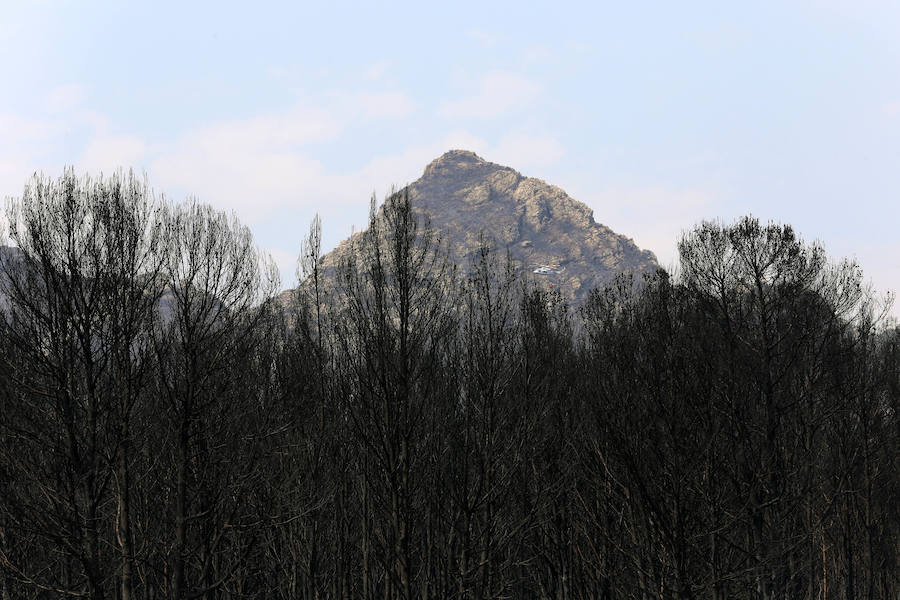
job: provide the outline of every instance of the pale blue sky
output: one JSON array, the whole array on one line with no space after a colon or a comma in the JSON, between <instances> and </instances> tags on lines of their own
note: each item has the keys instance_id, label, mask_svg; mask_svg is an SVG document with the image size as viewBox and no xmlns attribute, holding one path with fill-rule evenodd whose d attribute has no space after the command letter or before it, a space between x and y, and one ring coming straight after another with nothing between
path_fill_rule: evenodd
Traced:
<instances>
[{"instance_id":1,"label":"pale blue sky","mask_svg":"<svg viewBox=\"0 0 900 600\"><path fill-rule=\"evenodd\" d=\"M657 253L664 265L673 261L678 233L704 218L732 219L746 213L791 223L808 239L820 239L833 256L855 256L878 289L900 290L900 9L896 2L716 2L502 3L480 2L407 3L157 2L0 1L0 196L17 195L33 170L56 175L66 163L92 174L124 166L146 171L154 188L178 199L189 193L218 207L235 210L278 261L288 286L301 236L316 210L322 214L327 248L365 223L369 195L416 179L429 161L450 148L464 148L559 186L594 209L595 218Z\"/></svg>"}]
</instances>

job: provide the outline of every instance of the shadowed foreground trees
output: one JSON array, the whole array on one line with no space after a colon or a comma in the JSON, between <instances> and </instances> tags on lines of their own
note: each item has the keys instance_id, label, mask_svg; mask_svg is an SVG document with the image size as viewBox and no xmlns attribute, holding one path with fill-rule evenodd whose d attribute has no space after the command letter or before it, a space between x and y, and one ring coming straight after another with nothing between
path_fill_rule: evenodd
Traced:
<instances>
[{"instance_id":1,"label":"shadowed foreground trees","mask_svg":"<svg viewBox=\"0 0 900 600\"><path fill-rule=\"evenodd\" d=\"M207 597L230 579L241 554L256 534L246 501L257 472L258 439L266 433L267 371L273 358L261 341L271 344L273 323L265 303L276 287L261 282L260 259L245 228L194 202L175 207L156 201L144 183L124 173L105 180L78 179L69 171L57 181L35 178L22 197L8 204L11 237L18 248L4 254L2 274L3 332L2 489L2 553L5 593L17 598L44 594L92 597Z\"/></svg>"},{"instance_id":2,"label":"shadowed foreground trees","mask_svg":"<svg viewBox=\"0 0 900 600\"><path fill-rule=\"evenodd\" d=\"M275 302L273 273L241 224L193 201L175 206L154 198L144 183L122 173L106 180L81 180L68 173L58 180L37 179L7 207L16 248L3 251L0 358L0 598L462 598L749 598L895 598L899 592L900 334L882 326L855 264L829 262L822 248L801 242L789 227L743 219L733 225L702 223L680 241L682 274L659 273L638 283L624 275L574 312L558 297L525 280L488 238L458 272L445 246L401 190L372 212L368 231L356 237L349 260L323 269L320 257L321 224L314 222L299 262L306 281L289 300Z\"/></svg>"}]
</instances>

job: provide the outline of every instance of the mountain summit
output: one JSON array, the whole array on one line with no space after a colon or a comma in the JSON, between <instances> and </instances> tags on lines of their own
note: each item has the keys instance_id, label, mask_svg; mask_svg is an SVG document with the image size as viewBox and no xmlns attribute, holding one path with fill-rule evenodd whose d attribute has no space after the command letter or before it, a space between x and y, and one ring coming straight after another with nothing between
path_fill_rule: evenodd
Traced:
<instances>
[{"instance_id":1,"label":"mountain summit","mask_svg":"<svg viewBox=\"0 0 900 600\"><path fill-rule=\"evenodd\" d=\"M517 266L536 280L556 289L576 305L580 305L590 289L604 285L624 270L638 274L654 270L658 265L654 253L639 248L632 240L595 221L590 208L568 196L563 190L538 179L526 177L511 168L486 161L470 151L452 150L429 163L422 176L408 187L413 209L430 217L432 225L441 232L456 260L465 270L479 244L479 234L483 231L493 238L499 250L508 249ZM347 242L343 242L323 259L323 267L336 266L348 248Z\"/></svg>"}]
</instances>

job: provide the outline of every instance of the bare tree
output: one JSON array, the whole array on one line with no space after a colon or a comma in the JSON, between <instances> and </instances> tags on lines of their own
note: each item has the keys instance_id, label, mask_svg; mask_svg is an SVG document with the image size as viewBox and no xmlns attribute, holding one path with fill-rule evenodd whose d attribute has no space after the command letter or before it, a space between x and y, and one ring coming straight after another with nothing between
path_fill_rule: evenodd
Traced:
<instances>
[{"instance_id":1,"label":"bare tree","mask_svg":"<svg viewBox=\"0 0 900 600\"><path fill-rule=\"evenodd\" d=\"M268 365L258 360L276 324L269 316L278 275L255 247L249 231L236 220L192 200L172 208L165 224L166 255L162 273L165 290L163 311L156 337L159 389L165 402L160 407L172 436L159 448L168 455L170 472L164 475L162 492L170 499L166 510L171 515L172 535L163 532L166 564L156 567L168 573L166 585L171 591L169 597L180 600L209 595L232 578L253 541L252 517L244 500L259 476L255 469L259 456L258 442L265 422L265 398L254 386L266 381ZM246 373L244 369L255 367L263 371Z\"/></svg>"},{"instance_id":2,"label":"bare tree","mask_svg":"<svg viewBox=\"0 0 900 600\"><path fill-rule=\"evenodd\" d=\"M150 362L149 333L158 297L155 286L159 265L159 217L157 205L145 182L122 172L104 180L77 179L71 170L55 181L36 176L21 198L10 201L7 211L17 251L6 253L3 262L4 329L14 354L6 354L14 387L6 407L18 418L5 438L18 446L18 453L3 455L19 483L11 500L18 508L18 527L50 542L63 557L67 572L77 563L81 574L70 573L52 583L9 560L3 560L20 579L35 586L77 595L83 592L99 599L108 593L106 559L107 532L114 531L119 554L120 597L131 600L135 554L131 512L133 445L133 414L146 382ZM105 501L110 492L115 499L115 512L105 512ZM59 572L49 565L46 574Z\"/></svg>"},{"instance_id":3,"label":"bare tree","mask_svg":"<svg viewBox=\"0 0 900 600\"><path fill-rule=\"evenodd\" d=\"M365 544L380 547L377 554L384 576L381 587L385 598L410 599L417 596L414 578L418 568L413 542L421 515L418 511L422 489L420 449L430 402L434 395L443 347L451 332L451 298L456 275L435 231L413 211L407 189L389 196L380 215L373 202L368 230L360 238L357 253L342 266L341 281L347 304L346 330L342 332L343 351L355 383L350 415L362 449L364 503L372 521L364 527ZM371 598L373 583L365 573L364 593Z\"/></svg>"}]
</instances>

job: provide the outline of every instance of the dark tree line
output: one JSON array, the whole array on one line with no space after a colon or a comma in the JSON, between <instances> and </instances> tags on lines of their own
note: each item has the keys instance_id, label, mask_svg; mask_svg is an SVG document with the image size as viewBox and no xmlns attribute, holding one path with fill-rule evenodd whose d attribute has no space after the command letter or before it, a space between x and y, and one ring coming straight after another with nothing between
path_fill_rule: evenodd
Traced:
<instances>
[{"instance_id":1,"label":"dark tree line","mask_svg":"<svg viewBox=\"0 0 900 600\"><path fill-rule=\"evenodd\" d=\"M339 263L322 264L320 222L314 220L298 261L303 283L289 299L278 297L275 272L239 222L194 201L172 205L129 174L91 181L67 172L57 180L36 178L6 207L13 245L0 259L0 598L211 599L215 598L364 599L628 598L887 599L900 595L900 332L885 326L855 264L829 261L821 247L801 241L790 227L745 218L732 225L704 222L681 238L679 275L659 272L638 282L624 274L576 311L521 273L487 236L469 263L458 268L436 230L413 209L404 191L390 195Z\"/></svg>"}]
</instances>

